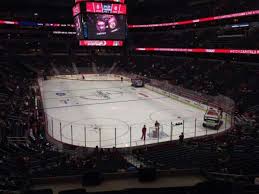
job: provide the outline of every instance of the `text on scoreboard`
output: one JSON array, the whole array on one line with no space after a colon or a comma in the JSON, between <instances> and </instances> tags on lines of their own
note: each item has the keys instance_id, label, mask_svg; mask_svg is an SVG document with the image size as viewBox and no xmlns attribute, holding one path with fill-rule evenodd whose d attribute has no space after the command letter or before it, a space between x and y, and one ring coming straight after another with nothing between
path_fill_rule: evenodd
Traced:
<instances>
[{"instance_id":1,"label":"text on scoreboard","mask_svg":"<svg viewBox=\"0 0 259 194\"><path fill-rule=\"evenodd\" d=\"M93 2L87 2L86 5L86 11L89 13L102 13L119 14L126 15L127 13L127 8L125 4L117 4L111 3Z\"/></svg>"}]
</instances>

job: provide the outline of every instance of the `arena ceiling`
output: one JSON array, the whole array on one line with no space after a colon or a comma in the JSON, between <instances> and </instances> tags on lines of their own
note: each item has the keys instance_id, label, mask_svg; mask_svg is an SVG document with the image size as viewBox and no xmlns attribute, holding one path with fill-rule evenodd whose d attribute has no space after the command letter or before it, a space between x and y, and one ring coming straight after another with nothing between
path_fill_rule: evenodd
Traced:
<instances>
[{"instance_id":1,"label":"arena ceiling","mask_svg":"<svg viewBox=\"0 0 259 194\"><path fill-rule=\"evenodd\" d=\"M2 1L1 0L0 5L12 5L10 6L20 5L24 4L34 6L42 5L55 6L71 6L74 2L74 0L22 0L24 1L16 0L9 0L7 1ZM127 4L132 5L136 4L155 5L161 4L166 5L178 5L184 3L196 2L194 1L196 0L180 0L182 1L176 0L127 0ZM207 1L213 1L211 0L204 0Z\"/></svg>"},{"instance_id":2,"label":"arena ceiling","mask_svg":"<svg viewBox=\"0 0 259 194\"><path fill-rule=\"evenodd\" d=\"M27 17L28 21L32 18L34 13L39 13L39 19L44 21L44 19L50 21L57 22L62 19L65 22L72 22L72 7L74 3L74 0L2 0L0 3L0 18L4 18L7 14L11 15L10 20L13 16L13 19L22 18L19 16L24 16L23 19ZM162 0L127 0L128 9L128 13L129 17L139 16L143 16L165 15L170 16L170 14L183 13L189 7L197 3L202 3L215 2L216 0Z\"/></svg>"},{"instance_id":3,"label":"arena ceiling","mask_svg":"<svg viewBox=\"0 0 259 194\"><path fill-rule=\"evenodd\" d=\"M7 7L5 8L15 7L19 8L20 7L48 7L70 7L74 4L74 0L21 0L3 0L5 1L0 1L0 4L1 8ZM128 6L133 7L143 6L148 8L149 7L157 7L157 6L165 8L168 6L172 9L176 7L181 7L185 5L191 5L189 4L198 0L180 0L182 1L176 0L127 0L127 2ZM204 0L201 2L208 2L213 1L215 0Z\"/></svg>"}]
</instances>

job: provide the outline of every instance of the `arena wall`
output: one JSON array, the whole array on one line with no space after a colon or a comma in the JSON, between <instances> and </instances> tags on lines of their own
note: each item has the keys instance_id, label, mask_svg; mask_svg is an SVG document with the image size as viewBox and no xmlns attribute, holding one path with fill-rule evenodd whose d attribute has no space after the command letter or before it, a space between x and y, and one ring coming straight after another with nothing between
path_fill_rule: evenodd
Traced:
<instances>
[{"instance_id":1,"label":"arena wall","mask_svg":"<svg viewBox=\"0 0 259 194\"><path fill-rule=\"evenodd\" d=\"M150 90L158 93L165 96L169 97L173 99L189 105L196 108L206 111L208 107L208 105L203 104L199 102L194 101L184 97L182 97L178 95L174 94L170 92L165 91L161 89L154 87L150 85L146 84L145 87Z\"/></svg>"},{"instance_id":2,"label":"arena wall","mask_svg":"<svg viewBox=\"0 0 259 194\"><path fill-rule=\"evenodd\" d=\"M119 81L121 80L121 76L125 81L129 81L131 80L127 77L119 75L111 74L82 74L78 75L59 75L48 77L48 79L64 79L75 80L90 81ZM85 79L83 80L83 75Z\"/></svg>"}]
</instances>

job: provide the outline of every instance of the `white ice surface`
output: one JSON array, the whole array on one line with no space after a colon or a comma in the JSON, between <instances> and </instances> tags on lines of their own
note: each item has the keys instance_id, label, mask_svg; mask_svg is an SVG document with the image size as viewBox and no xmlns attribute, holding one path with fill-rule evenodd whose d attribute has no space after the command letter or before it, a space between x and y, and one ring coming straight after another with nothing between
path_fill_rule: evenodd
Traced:
<instances>
[{"instance_id":1,"label":"white ice surface","mask_svg":"<svg viewBox=\"0 0 259 194\"><path fill-rule=\"evenodd\" d=\"M167 141L171 140L171 123L184 122L184 125L174 126L172 132L172 139L178 139L180 134L184 131L185 137L193 137L195 134L195 118L196 120L196 135L199 136L207 134L217 133L217 131L203 128L202 123L204 111L182 103L149 90L145 88L133 88L129 82L111 81L88 81L66 80L50 80L43 81L42 88L44 109L48 119L48 133L55 139L62 142L75 145L91 147L97 146L106 148L115 146L120 147L127 147L153 143ZM149 134L154 130L154 124L156 120L162 124L160 138L152 138ZM144 123L147 127L148 131L146 142L140 140ZM223 123L219 131L229 127L229 123Z\"/></svg>"}]
</instances>

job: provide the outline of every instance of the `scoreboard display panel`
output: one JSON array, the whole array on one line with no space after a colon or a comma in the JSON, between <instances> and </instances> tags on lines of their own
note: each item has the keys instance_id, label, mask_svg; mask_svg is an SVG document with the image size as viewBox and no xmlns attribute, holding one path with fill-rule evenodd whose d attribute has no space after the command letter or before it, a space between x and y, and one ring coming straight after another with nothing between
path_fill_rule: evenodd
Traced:
<instances>
[{"instance_id":1,"label":"scoreboard display panel","mask_svg":"<svg viewBox=\"0 0 259 194\"><path fill-rule=\"evenodd\" d=\"M123 45L123 42L126 38L127 25L126 24L127 9L126 4L118 3L116 2L125 2L120 0L106 0L104 1L79 1L72 8L74 20L76 31L77 39L82 40L88 40L90 41L81 42L80 46L85 46L89 45L90 46L95 44L97 45L112 45L119 46ZM103 41L108 44L103 44L96 41ZM112 43L110 44L110 40Z\"/></svg>"}]
</instances>

